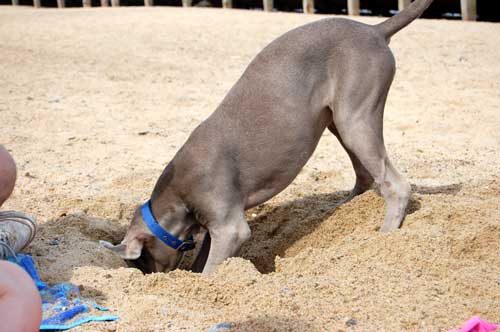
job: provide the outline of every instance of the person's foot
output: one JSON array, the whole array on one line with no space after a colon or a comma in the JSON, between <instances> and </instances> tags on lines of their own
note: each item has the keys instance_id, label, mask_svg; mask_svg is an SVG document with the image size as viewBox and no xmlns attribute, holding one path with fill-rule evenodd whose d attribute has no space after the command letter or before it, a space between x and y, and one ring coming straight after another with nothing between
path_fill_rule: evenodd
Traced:
<instances>
[{"instance_id":1,"label":"person's foot","mask_svg":"<svg viewBox=\"0 0 500 332\"><path fill-rule=\"evenodd\" d=\"M33 217L27 215L19 212L11 211L0 211L0 259L5 259L9 257L12 257L26 247L33 239L36 233L37 225Z\"/></svg>"}]
</instances>

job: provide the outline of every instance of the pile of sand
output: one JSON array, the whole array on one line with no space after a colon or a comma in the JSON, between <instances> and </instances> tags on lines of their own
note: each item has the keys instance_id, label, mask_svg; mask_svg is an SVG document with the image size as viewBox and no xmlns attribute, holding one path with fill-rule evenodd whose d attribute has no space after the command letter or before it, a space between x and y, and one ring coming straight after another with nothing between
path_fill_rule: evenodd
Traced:
<instances>
[{"instance_id":1,"label":"pile of sand","mask_svg":"<svg viewBox=\"0 0 500 332\"><path fill-rule=\"evenodd\" d=\"M337 205L355 181L348 158L333 137L326 132L310 162L288 190L247 214L254 235L242 250L242 257L229 260L211 277L181 271L143 276L139 270L127 268L122 261L96 243L100 239L116 242L122 238L134 207L146 199L166 163L200 121L210 114L253 57L264 45L291 28L321 18L317 16L214 9L148 8L41 10L4 7L0 12L0 118L2 125L0 141L11 151L19 166L18 188L6 207L32 213L39 219L40 231L29 251L34 256L43 280L54 283L68 280L80 286L84 295L95 299L121 317L118 322L92 324L75 330L98 331L205 331L216 323L231 322L234 331L447 331L474 315L500 323L500 79L500 24L419 20L392 39L392 45L399 67L386 107L385 134L387 147L395 165L411 179L414 191L409 213L402 229L385 235L379 232L384 212L383 200L372 190L344 205ZM370 24L379 19L363 18Z\"/></svg>"}]
</instances>

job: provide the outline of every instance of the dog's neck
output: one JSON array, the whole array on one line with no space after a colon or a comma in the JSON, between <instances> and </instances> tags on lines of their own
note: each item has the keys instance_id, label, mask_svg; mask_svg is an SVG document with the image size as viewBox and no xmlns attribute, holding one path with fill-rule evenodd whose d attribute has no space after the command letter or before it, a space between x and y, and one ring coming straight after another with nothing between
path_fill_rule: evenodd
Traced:
<instances>
[{"instance_id":1,"label":"dog's neck","mask_svg":"<svg viewBox=\"0 0 500 332\"><path fill-rule=\"evenodd\" d=\"M189 237L196 225L195 219L191 215L187 208L180 198L173 194L167 189L158 194L154 192L151 197L151 210L154 217L160 225L172 235L183 240Z\"/></svg>"}]
</instances>

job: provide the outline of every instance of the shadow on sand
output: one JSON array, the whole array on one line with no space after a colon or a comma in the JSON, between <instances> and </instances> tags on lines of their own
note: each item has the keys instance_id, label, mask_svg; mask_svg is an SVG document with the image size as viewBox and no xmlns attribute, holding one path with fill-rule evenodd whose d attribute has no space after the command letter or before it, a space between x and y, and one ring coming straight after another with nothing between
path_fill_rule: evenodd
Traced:
<instances>
[{"instance_id":1,"label":"shadow on sand","mask_svg":"<svg viewBox=\"0 0 500 332\"><path fill-rule=\"evenodd\" d=\"M98 244L99 240L106 240L115 243L119 243L125 234L126 225L116 220L110 220L83 214L64 215L41 224L36 239L28 251L33 255L41 273L42 280L53 282L68 281L71 277L73 269L80 267L95 266L111 269L126 266L125 262L108 250L103 248ZM322 223L332 215L349 193L348 191L338 191L330 194L316 194L293 200L280 205L264 204L246 212L252 232L252 238L243 246L240 254L243 258L251 260L261 273L269 273L275 271L275 256L283 256L287 249L312 232ZM422 195L446 194L453 195L461 190L461 183L443 186L412 186L413 192ZM414 196L411 201L408 210L409 215L421 208L418 198ZM189 269L196 254L194 250L186 258L181 268Z\"/></svg>"}]
</instances>

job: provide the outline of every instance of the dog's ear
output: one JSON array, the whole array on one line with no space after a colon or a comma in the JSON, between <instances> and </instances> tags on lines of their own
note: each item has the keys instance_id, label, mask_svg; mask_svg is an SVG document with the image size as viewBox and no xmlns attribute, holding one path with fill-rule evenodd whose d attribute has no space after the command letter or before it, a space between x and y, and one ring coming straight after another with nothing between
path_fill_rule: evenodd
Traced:
<instances>
[{"instance_id":1,"label":"dog's ear","mask_svg":"<svg viewBox=\"0 0 500 332\"><path fill-rule=\"evenodd\" d=\"M145 237L135 237L129 240L125 239L119 245L114 245L106 241L101 240L100 243L102 246L114 252L119 255L122 259L129 260L133 260L138 259L141 255L145 240Z\"/></svg>"}]
</instances>

